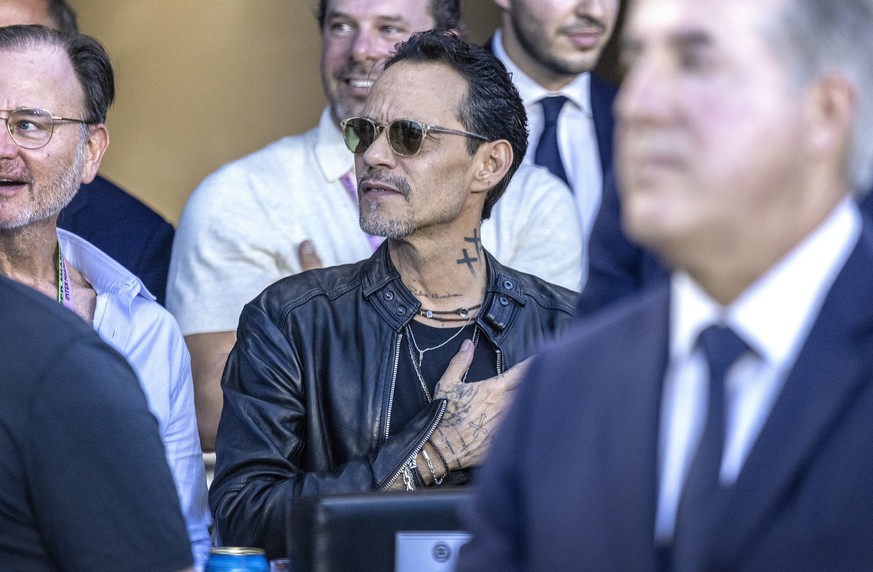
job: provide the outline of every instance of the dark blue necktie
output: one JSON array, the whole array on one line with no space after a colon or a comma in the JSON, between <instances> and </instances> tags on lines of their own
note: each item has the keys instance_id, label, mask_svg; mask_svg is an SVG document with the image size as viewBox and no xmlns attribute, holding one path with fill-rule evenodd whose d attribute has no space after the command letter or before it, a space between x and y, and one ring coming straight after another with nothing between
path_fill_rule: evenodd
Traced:
<instances>
[{"instance_id":1,"label":"dark blue necktie","mask_svg":"<svg viewBox=\"0 0 873 572\"><path fill-rule=\"evenodd\" d=\"M551 96L540 100L544 115L544 128L535 152L534 161L537 165L545 166L554 175L561 179L569 186L568 179L561 159L558 141L558 118L561 110L567 98L563 96Z\"/></svg>"},{"instance_id":2,"label":"dark blue necktie","mask_svg":"<svg viewBox=\"0 0 873 572\"><path fill-rule=\"evenodd\" d=\"M701 332L697 342L708 360L710 377L708 407L703 433L689 471L678 506L672 553L674 570L685 570L697 563L712 528L717 496L720 490L719 476L724 447L726 427L725 400L725 375L733 363L750 348L731 328L720 325L713 325Z\"/></svg>"}]
</instances>

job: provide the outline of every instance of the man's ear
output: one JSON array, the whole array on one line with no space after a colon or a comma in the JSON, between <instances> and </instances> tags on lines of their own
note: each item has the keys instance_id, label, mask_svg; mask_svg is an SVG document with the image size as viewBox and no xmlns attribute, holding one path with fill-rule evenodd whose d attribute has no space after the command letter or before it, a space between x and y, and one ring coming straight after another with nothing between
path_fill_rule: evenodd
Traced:
<instances>
[{"instance_id":1,"label":"man's ear","mask_svg":"<svg viewBox=\"0 0 873 572\"><path fill-rule=\"evenodd\" d=\"M498 184L506 175L512 165L513 157L513 149L507 140L498 140L482 144L477 151L476 155L477 159L476 163L478 167L474 174L474 179L470 190L475 193L486 192Z\"/></svg>"},{"instance_id":2,"label":"man's ear","mask_svg":"<svg viewBox=\"0 0 873 572\"><path fill-rule=\"evenodd\" d=\"M819 79L810 87L809 98L808 130L809 134L809 152L814 157L839 153L850 144L853 123L857 112L858 97L851 82L839 75L829 75Z\"/></svg>"},{"instance_id":3,"label":"man's ear","mask_svg":"<svg viewBox=\"0 0 873 572\"><path fill-rule=\"evenodd\" d=\"M109 135L105 124L100 123L89 127L89 134L88 138L85 142L85 163L82 178L82 184L90 183L96 176L104 155L109 143Z\"/></svg>"}]
</instances>

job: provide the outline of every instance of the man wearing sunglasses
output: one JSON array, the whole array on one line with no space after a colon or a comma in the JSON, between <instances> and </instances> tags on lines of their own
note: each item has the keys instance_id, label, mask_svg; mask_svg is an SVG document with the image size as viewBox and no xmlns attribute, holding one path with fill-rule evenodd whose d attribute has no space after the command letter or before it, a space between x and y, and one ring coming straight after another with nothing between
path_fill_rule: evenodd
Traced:
<instances>
[{"instance_id":1,"label":"man wearing sunglasses","mask_svg":"<svg viewBox=\"0 0 873 572\"><path fill-rule=\"evenodd\" d=\"M560 333L572 317L573 292L501 265L481 246L481 221L489 216L521 162L527 143L525 109L503 65L482 47L466 43L451 33L433 31L414 34L388 59L359 116L342 121L345 143L354 154L363 230L387 239L368 260L350 265L310 271L276 282L243 309L235 345L222 380L225 402L217 437L217 466L209 500L223 543L265 547L269 556L285 551L288 506L294 496L377 490L412 490L427 486L462 485L485 455L524 367L519 365L545 340Z\"/></svg>"},{"instance_id":2,"label":"man wearing sunglasses","mask_svg":"<svg viewBox=\"0 0 873 572\"><path fill-rule=\"evenodd\" d=\"M321 0L317 16L322 35L321 79L328 102L317 127L303 134L284 138L246 157L222 167L196 188L182 214L172 257L167 306L178 319L192 355L199 424L204 450L212 450L223 401L219 383L228 354L236 339L236 327L242 307L269 284L312 267L312 263L301 260L302 251L313 247L320 260L314 264L327 266L357 262L370 256L382 238L361 232L353 159L346 149L340 131L340 120L360 115L366 97L383 61L395 46L416 30L461 28L459 0ZM582 286L582 231L564 184L542 168L525 167L515 176L508 192L481 230L481 240L502 263L576 290Z\"/></svg>"}]
</instances>

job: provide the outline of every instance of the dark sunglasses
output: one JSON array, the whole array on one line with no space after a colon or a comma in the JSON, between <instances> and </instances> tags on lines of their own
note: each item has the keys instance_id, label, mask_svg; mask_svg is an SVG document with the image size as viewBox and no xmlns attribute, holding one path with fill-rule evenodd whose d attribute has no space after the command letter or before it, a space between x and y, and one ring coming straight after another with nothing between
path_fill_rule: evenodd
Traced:
<instances>
[{"instance_id":1,"label":"dark sunglasses","mask_svg":"<svg viewBox=\"0 0 873 572\"><path fill-rule=\"evenodd\" d=\"M387 131L387 138L390 146L397 155L408 157L415 156L421 149L428 132L451 134L477 138L488 142L486 137L474 133L437 126L410 119L398 119L386 124L378 124L370 119L362 117L352 117L341 122L342 131L345 143L349 150L356 154L362 154L371 146L383 131Z\"/></svg>"}]
</instances>

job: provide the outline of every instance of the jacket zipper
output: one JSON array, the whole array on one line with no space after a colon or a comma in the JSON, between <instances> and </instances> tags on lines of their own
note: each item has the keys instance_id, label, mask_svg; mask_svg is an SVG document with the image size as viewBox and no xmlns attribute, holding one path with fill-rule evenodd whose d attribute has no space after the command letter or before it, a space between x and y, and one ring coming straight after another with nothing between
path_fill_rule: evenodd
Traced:
<instances>
[{"instance_id":1,"label":"jacket zipper","mask_svg":"<svg viewBox=\"0 0 873 572\"><path fill-rule=\"evenodd\" d=\"M438 413L435 421L423 438L416 445L411 455L405 459L398 470L394 474L380 489L383 491L391 487L392 485L415 459L419 452L435 431L441 421L447 406L447 401L441 400L439 403Z\"/></svg>"},{"instance_id":2,"label":"jacket zipper","mask_svg":"<svg viewBox=\"0 0 873 572\"><path fill-rule=\"evenodd\" d=\"M384 436L385 441L389 438L391 419L393 408L394 395L399 363L400 351L403 335L401 331L398 335L395 351L393 374L391 384L388 408Z\"/></svg>"},{"instance_id":3,"label":"jacket zipper","mask_svg":"<svg viewBox=\"0 0 873 572\"><path fill-rule=\"evenodd\" d=\"M498 375L499 375L503 372L502 359L502 353L501 351L498 347L496 350L496 370Z\"/></svg>"}]
</instances>

